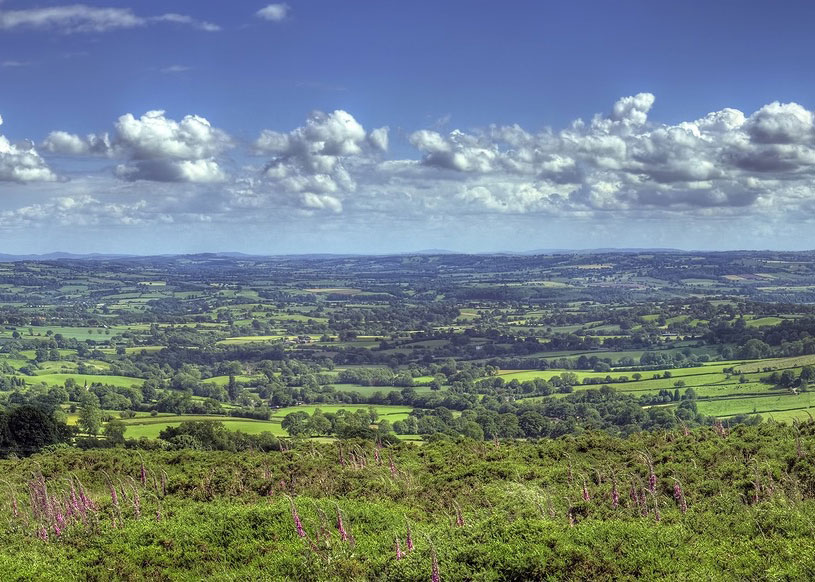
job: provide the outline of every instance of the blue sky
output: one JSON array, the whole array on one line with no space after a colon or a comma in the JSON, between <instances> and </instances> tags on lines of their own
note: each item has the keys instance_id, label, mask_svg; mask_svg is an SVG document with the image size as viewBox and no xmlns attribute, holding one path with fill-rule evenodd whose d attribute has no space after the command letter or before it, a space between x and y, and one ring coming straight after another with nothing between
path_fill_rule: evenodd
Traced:
<instances>
[{"instance_id":1,"label":"blue sky","mask_svg":"<svg viewBox=\"0 0 815 582\"><path fill-rule=\"evenodd\" d=\"M260 253L405 251L436 247L470 251L639 246L695 248L815 248L812 225L815 160L811 69L815 48L809 39L815 6L805 2L408 2L94 1L83 2L0 0L0 238L4 252L184 252L230 250Z\"/></svg>"}]
</instances>

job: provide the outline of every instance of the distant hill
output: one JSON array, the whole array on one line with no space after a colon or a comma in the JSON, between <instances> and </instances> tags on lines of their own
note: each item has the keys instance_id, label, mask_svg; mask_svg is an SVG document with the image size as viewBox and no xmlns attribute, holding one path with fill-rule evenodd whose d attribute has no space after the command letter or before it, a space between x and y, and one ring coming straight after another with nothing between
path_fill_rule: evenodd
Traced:
<instances>
[{"instance_id":1,"label":"distant hill","mask_svg":"<svg viewBox=\"0 0 815 582\"><path fill-rule=\"evenodd\" d=\"M689 252L681 249L669 248L610 248L576 249L537 249L533 250L507 253L507 254L526 255L566 254L597 254L620 253L632 254L645 253L667 253L676 254Z\"/></svg>"},{"instance_id":2,"label":"distant hill","mask_svg":"<svg viewBox=\"0 0 815 582\"><path fill-rule=\"evenodd\" d=\"M54 252L42 254L31 254L17 255L0 253L0 262L40 261L59 260L63 259L78 260L99 260L112 259L133 258L137 255L119 254L105 254L99 253L79 254L64 252Z\"/></svg>"}]
</instances>

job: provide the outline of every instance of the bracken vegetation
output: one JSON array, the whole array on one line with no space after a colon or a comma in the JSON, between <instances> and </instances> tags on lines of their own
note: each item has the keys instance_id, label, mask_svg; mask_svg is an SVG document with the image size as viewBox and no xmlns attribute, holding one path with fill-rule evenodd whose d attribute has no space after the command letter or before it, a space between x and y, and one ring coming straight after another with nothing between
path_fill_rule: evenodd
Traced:
<instances>
[{"instance_id":1,"label":"bracken vegetation","mask_svg":"<svg viewBox=\"0 0 815 582\"><path fill-rule=\"evenodd\" d=\"M5 580L292 580L510 580L661 579L786 580L811 578L815 567L815 422L799 424L701 428L693 431L657 431L620 438L596 431L542 442L445 440L419 446L403 443L388 447L361 440L326 443L302 442L271 453L199 451L147 452L55 448L20 461L2 461L5 540L0 555L0 577Z\"/></svg>"}]
</instances>

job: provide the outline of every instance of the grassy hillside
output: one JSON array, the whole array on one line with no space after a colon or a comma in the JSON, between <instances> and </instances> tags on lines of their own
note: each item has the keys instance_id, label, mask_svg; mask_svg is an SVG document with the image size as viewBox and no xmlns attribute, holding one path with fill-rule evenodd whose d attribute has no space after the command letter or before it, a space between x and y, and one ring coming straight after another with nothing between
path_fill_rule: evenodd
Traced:
<instances>
[{"instance_id":1,"label":"grassy hillside","mask_svg":"<svg viewBox=\"0 0 815 582\"><path fill-rule=\"evenodd\" d=\"M543 442L437 442L418 447L407 444L378 450L368 443L297 444L285 452L237 454L199 451L55 450L23 460L0 461L6 481L1 494L7 542L0 547L0 577L4 580L428 580L431 576L435 555L441 580L621 580L634 578L677 580L804 580L815 571L815 423L790 427L771 423L752 427L739 426L729 433L707 428L691 432L638 434L624 440L595 432ZM405 555L397 560L396 539ZM408 551L408 526L414 549ZM72 503L71 486L80 502ZM48 502L41 501L45 483Z\"/></svg>"}]
</instances>

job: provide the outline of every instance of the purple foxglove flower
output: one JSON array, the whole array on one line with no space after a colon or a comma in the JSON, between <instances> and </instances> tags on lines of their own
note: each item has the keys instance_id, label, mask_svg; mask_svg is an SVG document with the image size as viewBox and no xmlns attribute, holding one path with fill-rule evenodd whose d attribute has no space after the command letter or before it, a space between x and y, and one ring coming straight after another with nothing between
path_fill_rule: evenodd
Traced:
<instances>
[{"instance_id":1,"label":"purple foxglove flower","mask_svg":"<svg viewBox=\"0 0 815 582\"><path fill-rule=\"evenodd\" d=\"M296 528L297 534L301 538L306 536L301 520L294 504L292 502L292 515L294 523Z\"/></svg>"},{"instance_id":2,"label":"purple foxglove flower","mask_svg":"<svg viewBox=\"0 0 815 582\"><path fill-rule=\"evenodd\" d=\"M341 512L340 512L338 508L337 515L337 528L339 532L342 541L348 541L349 535L344 526Z\"/></svg>"},{"instance_id":3,"label":"purple foxglove flower","mask_svg":"<svg viewBox=\"0 0 815 582\"><path fill-rule=\"evenodd\" d=\"M438 561L437 556L434 549L432 553L431 576L431 582L440 582L440 573Z\"/></svg>"}]
</instances>

